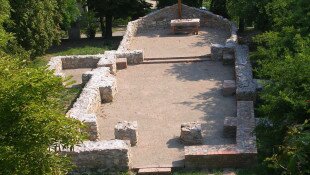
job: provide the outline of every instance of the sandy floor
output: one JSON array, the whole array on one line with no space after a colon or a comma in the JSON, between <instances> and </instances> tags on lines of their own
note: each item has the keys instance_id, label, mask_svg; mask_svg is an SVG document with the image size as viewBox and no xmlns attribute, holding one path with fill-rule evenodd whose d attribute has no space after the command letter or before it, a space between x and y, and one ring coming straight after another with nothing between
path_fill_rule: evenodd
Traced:
<instances>
[{"instance_id":1,"label":"sandy floor","mask_svg":"<svg viewBox=\"0 0 310 175\"><path fill-rule=\"evenodd\" d=\"M140 33L134 38L130 47L131 50L140 49L144 50L145 58L154 58L171 57L194 56L201 56L210 54L210 47L211 43L216 44L224 44L229 35L225 31L217 29L204 27L200 29L199 35L181 34L173 35L170 30L153 30L148 32Z\"/></svg>"},{"instance_id":2,"label":"sandy floor","mask_svg":"<svg viewBox=\"0 0 310 175\"><path fill-rule=\"evenodd\" d=\"M61 71L65 74L66 77L72 76L72 79L71 80L75 81L75 83L71 85L73 86L77 86L81 85L82 81L82 74L93 69L89 68L82 68L80 69L66 69Z\"/></svg>"},{"instance_id":3,"label":"sandy floor","mask_svg":"<svg viewBox=\"0 0 310 175\"><path fill-rule=\"evenodd\" d=\"M236 103L234 97L223 97L221 93L221 84L223 79L232 79L233 69L222 65L221 62L211 62L193 63L163 64L141 65L131 66L127 69L118 72L118 93L114 102L109 104L103 104L101 110L101 115L98 119L99 122L100 136L102 140L110 139L114 139L114 127L117 122L122 121L137 121L139 129L139 137L138 146L132 148L132 165L135 167L139 166L158 165L177 165L183 158L183 146L178 139L180 132L181 123L195 121L199 121L203 123L203 130L204 144L216 144L233 143L233 140L222 138L222 131L224 118L228 116L235 116L236 110Z\"/></svg>"}]
</instances>

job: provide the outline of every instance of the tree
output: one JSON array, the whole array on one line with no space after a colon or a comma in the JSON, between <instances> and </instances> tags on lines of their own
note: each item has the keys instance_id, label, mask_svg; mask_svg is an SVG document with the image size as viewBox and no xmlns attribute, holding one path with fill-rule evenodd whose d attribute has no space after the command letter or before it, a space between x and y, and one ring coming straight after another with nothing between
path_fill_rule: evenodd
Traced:
<instances>
[{"instance_id":1,"label":"tree","mask_svg":"<svg viewBox=\"0 0 310 175\"><path fill-rule=\"evenodd\" d=\"M0 77L1 81L0 94L0 174L24 175L29 174L37 175L46 174L66 174L72 167L69 159L59 154L57 148L61 146L69 148L82 141L84 137L80 130L83 128L81 122L67 117L63 113L63 108L61 104L61 95L64 89L62 85L62 79L54 76L52 71L47 71L45 67L37 68L32 68L27 60L20 58L18 54L9 52L11 50L6 48L10 42L14 41L14 37L5 31L3 24L9 20L10 7L8 0L0 0L0 37L0 55Z\"/></svg>"},{"instance_id":2,"label":"tree","mask_svg":"<svg viewBox=\"0 0 310 175\"><path fill-rule=\"evenodd\" d=\"M212 0L210 6L210 11L214 13L222 16L226 18L229 18L226 5L227 5L227 0Z\"/></svg>"},{"instance_id":3,"label":"tree","mask_svg":"<svg viewBox=\"0 0 310 175\"><path fill-rule=\"evenodd\" d=\"M144 0L117 0L119 1L111 0L88 0L87 4L91 10L95 11L97 13L98 17L101 17L101 19L105 18L105 37L108 38L112 37L112 27L113 19L131 16L134 20L135 19L146 14L151 5Z\"/></svg>"},{"instance_id":4,"label":"tree","mask_svg":"<svg viewBox=\"0 0 310 175\"><path fill-rule=\"evenodd\" d=\"M270 31L264 33L254 38L258 45L257 51L253 53L251 59L258 61L257 73L260 78L271 80L265 83L265 87L260 96L262 101L258 108L259 115L266 117L271 121L273 125L268 127L264 126L258 128L258 136L260 149L260 153L264 156L265 163L275 171L273 174L309 174L310 170L309 162L310 154L310 129L309 125L310 107L310 52L309 48L310 42L310 33L309 26L310 16L305 14L310 11L310 6L307 0L273 0L265 5L266 13L269 17L271 22Z\"/></svg>"},{"instance_id":5,"label":"tree","mask_svg":"<svg viewBox=\"0 0 310 175\"><path fill-rule=\"evenodd\" d=\"M7 31L15 34L17 42L27 51L29 51L32 57L44 54L47 49L53 44L56 44L60 42L62 32L60 26L63 26L63 28L67 28L72 20L75 20L76 12L76 0L34 0L24 1L14 0L10 0L10 5L12 9L11 13L11 22L7 26Z\"/></svg>"},{"instance_id":6,"label":"tree","mask_svg":"<svg viewBox=\"0 0 310 175\"><path fill-rule=\"evenodd\" d=\"M168 6L174 5L174 4L178 3L178 0L158 0L158 4L157 6L158 8L162 8ZM197 7L201 7L202 5L202 1L200 0L182 0L182 3L190 6Z\"/></svg>"}]
</instances>

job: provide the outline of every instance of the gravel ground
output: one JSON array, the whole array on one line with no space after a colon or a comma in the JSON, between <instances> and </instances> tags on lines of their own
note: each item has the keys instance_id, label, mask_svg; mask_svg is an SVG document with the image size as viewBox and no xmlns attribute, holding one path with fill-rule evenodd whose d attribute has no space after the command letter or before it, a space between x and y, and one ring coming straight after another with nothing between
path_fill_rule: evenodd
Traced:
<instances>
[{"instance_id":1,"label":"gravel ground","mask_svg":"<svg viewBox=\"0 0 310 175\"><path fill-rule=\"evenodd\" d=\"M229 36L229 33L218 29L204 27L200 29L199 35L185 34L179 34L175 35L171 33L171 30L153 30L146 32L141 33L134 37L130 47L131 50L141 49L144 50L144 54L146 58L156 58L171 57L194 56L201 56L206 55L211 53L210 49L211 43L216 44L224 44Z\"/></svg>"},{"instance_id":2,"label":"gravel ground","mask_svg":"<svg viewBox=\"0 0 310 175\"><path fill-rule=\"evenodd\" d=\"M233 79L233 68L228 66L223 66L221 62L210 62L192 63L158 64L129 66L126 70L119 71L117 75L118 83L118 92L114 102L101 105L101 113L98 122L100 133L100 139L104 140L109 139L114 139L114 127L117 122L122 121L138 121L139 138L137 146L132 148L132 166L165 165L177 165L184 158L183 145L179 142L180 128L181 124L185 122L198 121L203 123L203 132L204 144L209 144L214 145L218 144L233 143L233 140L222 137L224 117L236 115L236 102L234 97L223 97L221 93L221 84L224 79Z\"/></svg>"}]
</instances>

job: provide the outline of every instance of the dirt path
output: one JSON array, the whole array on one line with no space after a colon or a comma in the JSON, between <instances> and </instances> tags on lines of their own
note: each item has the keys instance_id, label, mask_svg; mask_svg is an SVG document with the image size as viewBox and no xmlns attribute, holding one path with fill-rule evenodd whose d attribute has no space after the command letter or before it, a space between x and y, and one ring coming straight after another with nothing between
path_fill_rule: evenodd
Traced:
<instances>
[{"instance_id":1,"label":"dirt path","mask_svg":"<svg viewBox=\"0 0 310 175\"><path fill-rule=\"evenodd\" d=\"M144 54L146 58L155 58L171 57L194 56L201 56L205 55L210 54L210 49L211 43L217 44L224 44L229 35L228 33L222 30L211 28L207 28L205 27L200 29L199 35L193 35L183 34L173 35L170 30L153 30L139 34L134 38L130 47L131 50L140 49L144 50Z\"/></svg>"},{"instance_id":2,"label":"dirt path","mask_svg":"<svg viewBox=\"0 0 310 175\"><path fill-rule=\"evenodd\" d=\"M181 123L195 121L199 121L203 123L203 130L204 144L217 144L232 143L233 141L222 137L222 130L224 118L228 116L235 116L236 103L234 97L223 97L221 93L221 84L223 79L233 79L233 69L222 65L221 62L211 62L193 63L163 64L144 65L130 66L128 69L118 72L117 76L118 80L118 93L114 102L109 104L103 104L101 108L101 115L98 119L101 140L114 139L114 127L117 122L122 121L138 121L139 139L138 146L132 148L132 166L161 165L177 165L183 158L183 146L178 139L180 132Z\"/></svg>"}]
</instances>

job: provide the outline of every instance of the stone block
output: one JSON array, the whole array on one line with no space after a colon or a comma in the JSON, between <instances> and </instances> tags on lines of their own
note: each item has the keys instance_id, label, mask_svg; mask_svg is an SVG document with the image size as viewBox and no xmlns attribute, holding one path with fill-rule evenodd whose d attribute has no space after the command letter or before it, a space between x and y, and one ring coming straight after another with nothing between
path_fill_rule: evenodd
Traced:
<instances>
[{"instance_id":1,"label":"stone block","mask_svg":"<svg viewBox=\"0 0 310 175\"><path fill-rule=\"evenodd\" d=\"M137 128L138 130L138 125L136 121L132 122L129 122L126 121L122 122L118 122L115 127L115 139L125 140L129 140L131 144L131 146L135 146L137 144L138 140L138 133Z\"/></svg>"},{"instance_id":2,"label":"stone block","mask_svg":"<svg viewBox=\"0 0 310 175\"><path fill-rule=\"evenodd\" d=\"M223 65L233 65L234 63L234 54L229 53L227 52L223 52Z\"/></svg>"},{"instance_id":3,"label":"stone block","mask_svg":"<svg viewBox=\"0 0 310 175\"><path fill-rule=\"evenodd\" d=\"M233 117L226 117L224 120L223 133L224 131L224 137L236 137L237 123L237 118Z\"/></svg>"},{"instance_id":4,"label":"stone block","mask_svg":"<svg viewBox=\"0 0 310 175\"><path fill-rule=\"evenodd\" d=\"M214 60L218 61L222 60L223 56L223 51L225 47L223 45L219 44L211 44L211 59Z\"/></svg>"},{"instance_id":5,"label":"stone block","mask_svg":"<svg viewBox=\"0 0 310 175\"><path fill-rule=\"evenodd\" d=\"M200 123L194 122L190 122L188 123L183 123L181 126L181 133L180 138L183 143L187 145L203 144L202 143L203 140L202 137L201 129L202 131L201 125Z\"/></svg>"},{"instance_id":6,"label":"stone block","mask_svg":"<svg viewBox=\"0 0 310 175\"><path fill-rule=\"evenodd\" d=\"M255 101L256 99L256 84L254 80L253 79L252 67L249 58L249 49L247 46L243 45L237 45L235 51L235 72L236 82L237 86L236 93L237 100L244 101Z\"/></svg>"},{"instance_id":7,"label":"stone block","mask_svg":"<svg viewBox=\"0 0 310 175\"><path fill-rule=\"evenodd\" d=\"M225 80L223 81L222 90L223 96L230 96L235 94L236 92L236 84L234 80Z\"/></svg>"},{"instance_id":8,"label":"stone block","mask_svg":"<svg viewBox=\"0 0 310 175\"><path fill-rule=\"evenodd\" d=\"M116 73L117 68L116 67L116 51L106 51L102 57L101 59L100 57L99 63L98 61L97 67L109 67L110 69L110 73L115 75Z\"/></svg>"},{"instance_id":9,"label":"stone block","mask_svg":"<svg viewBox=\"0 0 310 175\"><path fill-rule=\"evenodd\" d=\"M101 100L101 102L106 103L112 102L113 101L116 94L117 93L116 86L112 85L106 85L108 86L99 87L100 94Z\"/></svg>"},{"instance_id":10,"label":"stone block","mask_svg":"<svg viewBox=\"0 0 310 175\"><path fill-rule=\"evenodd\" d=\"M117 58L116 63L117 70L126 69L127 67L127 58Z\"/></svg>"}]
</instances>

